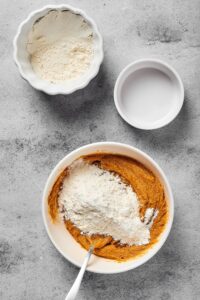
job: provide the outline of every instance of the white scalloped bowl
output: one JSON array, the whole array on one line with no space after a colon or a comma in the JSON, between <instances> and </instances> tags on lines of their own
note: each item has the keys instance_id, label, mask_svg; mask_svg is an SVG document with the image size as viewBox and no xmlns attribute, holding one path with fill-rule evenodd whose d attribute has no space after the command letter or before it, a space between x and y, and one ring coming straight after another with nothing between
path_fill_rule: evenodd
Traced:
<instances>
[{"instance_id":1,"label":"white scalloped bowl","mask_svg":"<svg viewBox=\"0 0 200 300\"><path fill-rule=\"evenodd\" d=\"M34 11L30 13L26 20L21 23L19 27L16 35L13 42L14 48L14 60L17 66L22 77L29 82L30 85L36 89L44 92L51 95L62 94L70 94L77 90L81 89L87 86L91 80L97 75L101 64L103 60L103 42L102 38L94 21L89 17L81 10L73 7L69 5L62 4L60 5L49 5L42 8ZM83 75L76 79L70 81L66 84L53 84L40 78L33 70L31 64L27 50L27 43L28 35L35 21L44 16L51 10L56 10L69 10L74 13L80 15L89 23L92 28L94 36L94 57L91 64L89 68Z\"/></svg>"},{"instance_id":2,"label":"white scalloped bowl","mask_svg":"<svg viewBox=\"0 0 200 300\"><path fill-rule=\"evenodd\" d=\"M110 274L124 272L135 268L145 263L158 252L165 242L171 229L174 213L174 201L171 188L167 178L162 170L153 159L142 151L126 144L111 142L100 142L91 144L78 148L67 155L58 163L49 176L44 189L42 203L42 214L45 227L50 239L56 248L65 258L76 266L81 267L87 251L80 246L66 229L65 224L61 220L55 223L52 222L49 212L48 203L48 198L54 184L61 172L75 160L81 156L99 152L118 154L125 155L137 160L142 163L154 173L160 180L164 188L168 205L168 220L164 229L157 242L146 252L142 255L124 262L119 262L92 255L87 269L88 271L97 273Z\"/></svg>"}]
</instances>

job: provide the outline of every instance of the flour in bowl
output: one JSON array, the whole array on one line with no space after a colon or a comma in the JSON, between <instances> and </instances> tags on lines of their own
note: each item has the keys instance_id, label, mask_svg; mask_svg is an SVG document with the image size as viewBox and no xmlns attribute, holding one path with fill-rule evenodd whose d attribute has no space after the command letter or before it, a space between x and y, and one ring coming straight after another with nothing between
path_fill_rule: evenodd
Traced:
<instances>
[{"instance_id":1,"label":"flour in bowl","mask_svg":"<svg viewBox=\"0 0 200 300\"><path fill-rule=\"evenodd\" d=\"M92 28L81 15L76 14L68 10L51 10L46 15L35 22L29 34L27 48L29 54L32 67L36 74L43 79L54 84L64 83L70 80L76 79L85 73L90 66L93 58L93 33Z\"/></svg>"},{"instance_id":2,"label":"flour in bowl","mask_svg":"<svg viewBox=\"0 0 200 300\"><path fill-rule=\"evenodd\" d=\"M140 205L137 196L132 189L132 187L124 183L119 176L101 168L94 164L89 164L82 159L80 159L70 164L68 176L64 179L62 188L59 195L58 202L60 210L65 219L71 221L76 227L80 229L82 233L90 235L95 234L107 235L112 236L114 240L118 241L122 244L135 245L144 245L149 243L150 237L150 226L153 213L153 209L151 208L147 209L144 220L141 220L139 212Z\"/></svg>"}]
</instances>

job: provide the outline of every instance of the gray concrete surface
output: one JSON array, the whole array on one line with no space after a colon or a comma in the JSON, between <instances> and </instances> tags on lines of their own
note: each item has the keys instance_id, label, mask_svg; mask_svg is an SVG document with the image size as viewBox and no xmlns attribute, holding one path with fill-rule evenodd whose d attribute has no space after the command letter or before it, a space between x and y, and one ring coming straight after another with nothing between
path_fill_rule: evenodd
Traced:
<instances>
[{"instance_id":1,"label":"gray concrete surface","mask_svg":"<svg viewBox=\"0 0 200 300\"><path fill-rule=\"evenodd\" d=\"M86 0L63 1L83 9L95 19L104 38L105 60L98 76L85 89L67 97L61 96L51 97L34 90L20 76L12 58L13 49L12 42L18 25L31 11L49 3L62 3L58 1L36 0L0 0L0 92L0 197L0 299L29 300L64 299L65 294L73 282L78 270L58 253L49 240L43 226L41 214L41 194L49 172L62 157L79 146L96 141L117 141L136 146L151 155L165 171L172 185L175 198L175 219L172 231L162 250L150 261L136 270L118 275L101 275L86 273L78 299L182 299L200 299L200 223L199 219L200 211L199 186L200 172L200 80L200 2L196 0L150 0L106 0L102 1ZM180 74L184 82L186 94L184 107L176 120L165 128L149 132L135 129L126 124L116 112L113 102L113 89L115 81L122 68L132 61L144 57L157 57L165 60L174 66Z\"/></svg>"}]
</instances>

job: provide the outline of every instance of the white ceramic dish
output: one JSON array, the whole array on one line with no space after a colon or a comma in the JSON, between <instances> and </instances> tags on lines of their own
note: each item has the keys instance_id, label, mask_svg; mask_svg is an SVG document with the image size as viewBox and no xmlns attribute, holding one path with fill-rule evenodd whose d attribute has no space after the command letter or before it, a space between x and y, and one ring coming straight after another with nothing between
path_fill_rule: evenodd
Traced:
<instances>
[{"instance_id":1,"label":"white ceramic dish","mask_svg":"<svg viewBox=\"0 0 200 300\"><path fill-rule=\"evenodd\" d=\"M93 255L88 266L87 270L92 272L101 273L119 273L133 269L141 265L147 261L157 253L164 243L170 231L172 225L174 213L174 201L170 185L165 175L161 169L152 158L143 152L135 148L125 144L110 142L104 142L100 143L95 143L84 146L72 152L63 158L52 171L48 179L44 190L42 204L42 213L45 226L50 239L59 252L69 261L79 267L80 267L84 259L86 252L73 238L67 230L62 222L54 224L51 221L48 210L48 197L53 185L61 172L76 159L83 155L86 155L100 151L101 152L115 153L128 156L138 160L154 172L158 176L164 187L169 207L169 218L166 227L159 240L152 248L141 257L121 263L115 261L102 258Z\"/></svg>"},{"instance_id":2,"label":"white ceramic dish","mask_svg":"<svg viewBox=\"0 0 200 300\"><path fill-rule=\"evenodd\" d=\"M19 27L13 43L14 47L14 60L18 67L20 73L23 78L28 81L30 85L36 89L44 92L51 95L60 94L69 94L88 85L92 78L96 76L99 70L101 64L103 60L103 43L102 38L94 21L89 17L81 10L65 4L59 5L49 5L37 10L30 13L26 20L21 23ZM35 73L32 68L29 57L26 47L27 43L28 35L35 21L47 14L51 10L69 10L76 14L81 15L91 26L93 30L94 36L94 57L90 67L81 77L69 82L69 84L53 84L39 78Z\"/></svg>"},{"instance_id":3,"label":"white ceramic dish","mask_svg":"<svg viewBox=\"0 0 200 300\"><path fill-rule=\"evenodd\" d=\"M156 129L164 126L171 122L178 114L183 104L184 98L184 91L183 84L179 75L173 68L166 63L162 61L154 59L143 59L132 63L122 70L116 82L114 90L114 102L119 113L124 120L131 125L137 128L149 130L152 129Z\"/></svg>"}]
</instances>

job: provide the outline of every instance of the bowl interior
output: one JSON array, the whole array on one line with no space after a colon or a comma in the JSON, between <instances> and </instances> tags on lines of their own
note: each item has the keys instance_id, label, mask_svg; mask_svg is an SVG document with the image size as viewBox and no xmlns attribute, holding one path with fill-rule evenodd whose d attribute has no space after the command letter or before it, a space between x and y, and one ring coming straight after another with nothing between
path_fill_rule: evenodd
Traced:
<instances>
[{"instance_id":1,"label":"bowl interior","mask_svg":"<svg viewBox=\"0 0 200 300\"><path fill-rule=\"evenodd\" d=\"M54 183L62 170L82 155L87 155L98 151L103 152L114 153L128 156L138 160L154 172L154 174L158 176L164 187L169 204L169 217L167 225L158 242L142 256L138 258L119 263L115 261L102 258L92 255L88 268L89 271L100 273L117 273L126 271L135 268L148 260L158 251L165 241L169 233L173 219L173 198L169 184L165 176L162 171L151 158L142 152L132 147L123 144L109 143L99 143L95 144L91 144L74 151L65 157L53 170L49 177L44 191L43 200L43 217L46 229L51 240L59 252L67 259L74 264L80 267L83 261L86 252L73 238L66 229L63 223L61 222L54 224L51 222L48 209L47 199Z\"/></svg>"},{"instance_id":2,"label":"bowl interior","mask_svg":"<svg viewBox=\"0 0 200 300\"><path fill-rule=\"evenodd\" d=\"M35 88L46 92L51 94L64 93L70 93L74 91L87 85L92 78L97 74L101 63L103 59L103 52L102 39L100 34L94 21L87 16L83 11L72 7L68 5L53 5L51 6L47 6L41 9L30 14L28 18L20 25L19 29L14 41L14 58L19 68L20 73L24 79L28 80L31 85ZM27 51L27 44L29 32L30 32L35 21L42 17L46 15L50 10L69 10L73 13L80 15L89 23L93 30L94 37L93 41L94 55L91 64L88 70L83 74L79 77L66 83L60 84L53 84L40 78L35 73L32 68L29 55ZM49 26L53 26L53 24L49 24Z\"/></svg>"},{"instance_id":3,"label":"bowl interior","mask_svg":"<svg viewBox=\"0 0 200 300\"><path fill-rule=\"evenodd\" d=\"M114 95L115 103L119 113L124 119L126 121L133 126L143 129L153 129L161 127L167 124L174 119L182 107L184 95L183 90L183 86L179 76L175 70L165 63L157 60L142 60L131 64L124 69L120 74L116 83Z\"/></svg>"}]
</instances>

